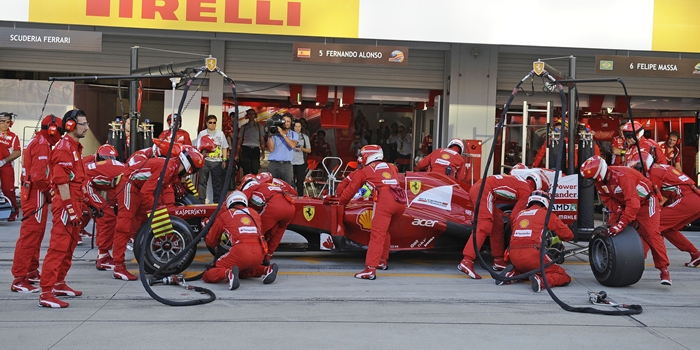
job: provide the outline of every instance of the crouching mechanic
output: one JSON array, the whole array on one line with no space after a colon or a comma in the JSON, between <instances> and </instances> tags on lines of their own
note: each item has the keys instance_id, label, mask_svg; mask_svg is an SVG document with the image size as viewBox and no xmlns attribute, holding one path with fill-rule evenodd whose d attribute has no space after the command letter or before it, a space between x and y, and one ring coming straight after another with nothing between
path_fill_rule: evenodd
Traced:
<instances>
[{"instance_id":1,"label":"crouching mechanic","mask_svg":"<svg viewBox=\"0 0 700 350\"><path fill-rule=\"evenodd\" d=\"M611 213L609 221L608 235L613 236L623 231L626 226L635 221L639 224L638 232L645 243L650 247L655 267L660 270L661 284L668 285L672 283L668 269L669 262L667 257L665 244L660 232L660 212L658 194L651 181L634 169L621 166L608 166L600 156L593 156L585 161L580 168L580 172L583 178L593 179L601 199Z\"/></svg>"},{"instance_id":2,"label":"crouching mechanic","mask_svg":"<svg viewBox=\"0 0 700 350\"><path fill-rule=\"evenodd\" d=\"M114 270L114 262L109 252L113 245L117 219L115 209L117 202L117 194L116 189L124 173L127 169L126 165L116 160L116 149L110 145L102 145L97 150L95 156L96 162L86 163L86 182L83 187L87 202L92 211L96 226L96 242L98 249L98 254L95 267L99 270ZM106 197L101 196L97 191L105 191Z\"/></svg>"},{"instance_id":3,"label":"crouching mechanic","mask_svg":"<svg viewBox=\"0 0 700 350\"><path fill-rule=\"evenodd\" d=\"M193 146L183 146L181 150L173 148L173 152L177 152L176 158L171 158L168 163L165 175L161 180L160 175L167 159L159 156L167 153L160 150L157 158L149 158L142 163L138 163L128 168L123 177L129 181L120 181L118 192L118 202L117 227L114 238L113 253L114 265L113 278L125 280L137 280L136 276L127 271L125 264L125 253L127 241L137 232L147 215L150 215L154 202L158 202L158 206L151 225L154 235L164 235L173 232L166 206L174 196L163 191L158 199L154 197L158 184L162 183L163 189L170 186L175 181L179 181L179 177L197 172L204 164L204 158ZM168 146L164 142L163 147Z\"/></svg>"},{"instance_id":4,"label":"crouching mechanic","mask_svg":"<svg viewBox=\"0 0 700 350\"><path fill-rule=\"evenodd\" d=\"M513 234L510 241L509 258L515 268L505 276L510 277L540 268L540 250L542 235L545 230L544 223L550 201L550 196L548 192L537 190L529 196L526 210L521 211L513 221ZM553 263L544 269L548 284L552 287L569 285L571 278L560 265ZM555 215L551 215L546 229L555 232L559 239L568 241L574 238L572 231ZM541 272L530 276L533 291L539 292L545 287ZM545 264L551 262L550 256L545 255Z\"/></svg>"},{"instance_id":5,"label":"crouching mechanic","mask_svg":"<svg viewBox=\"0 0 700 350\"><path fill-rule=\"evenodd\" d=\"M645 161L647 177L662 194L660 220L660 231L662 236L680 250L691 254L690 262L684 264L688 267L697 267L700 263L700 250L679 231L683 228L700 217L700 191L692 179L672 166L664 164L655 164L652 154L642 151L642 157ZM642 165L638 154L634 154L630 160L629 165L642 173ZM645 256L650 248L645 245Z\"/></svg>"},{"instance_id":6,"label":"crouching mechanic","mask_svg":"<svg viewBox=\"0 0 700 350\"><path fill-rule=\"evenodd\" d=\"M71 288L65 283L65 278L72 263L72 256L78 241L82 214L80 210L83 200L82 185L85 179L84 166L82 160L82 146L78 140L84 138L89 128L85 112L77 108L66 113L63 118L62 124L66 134L57 144L50 157L49 165L54 194L52 201L52 226L49 246L45 259L40 284L42 291L39 302L39 306L55 308L68 308L69 303L59 300L56 296L81 296L82 292Z\"/></svg>"},{"instance_id":7,"label":"crouching mechanic","mask_svg":"<svg viewBox=\"0 0 700 350\"><path fill-rule=\"evenodd\" d=\"M465 160L461 155L464 149L464 144L462 140L458 138L453 138L448 144L448 148L441 148L434 151L420 161L414 170L419 171L427 170L431 172L437 172L446 175L459 181L463 181L466 176L466 171Z\"/></svg>"},{"instance_id":8,"label":"crouching mechanic","mask_svg":"<svg viewBox=\"0 0 700 350\"><path fill-rule=\"evenodd\" d=\"M491 251L494 259L493 270L504 270L506 266L504 259L505 242L503 217L505 213L497 206L501 204L515 204L512 217L527 207L527 199L534 190L548 191L549 187L549 180L541 169L521 169L520 164L517 169L510 172L517 175L493 175L487 177L478 213L478 221L475 233L470 236L463 250L463 259L458 266L458 269L474 279L482 279L474 270L473 262L476 257L473 240L476 235L477 249L480 249L487 237L490 237ZM469 191L470 198L474 203L478 198L481 182L477 181Z\"/></svg>"},{"instance_id":9,"label":"crouching mechanic","mask_svg":"<svg viewBox=\"0 0 700 350\"><path fill-rule=\"evenodd\" d=\"M225 254L216 260L214 266L205 271L201 279L208 283L216 283L226 279L229 284L229 290L236 290L240 285L240 278L254 275L264 257L267 253L267 243L264 239L260 217L254 209L247 207L248 199L242 191L233 191L226 199L228 210L219 212L206 238L206 243L208 247L216 248L221 241L222 235L226 235L231 244L230 250ZM271 284L276 278L276 264L272 264L274 272L265 276L262 283Z\"/></svg>"},{"instance_id":10,"label":"crouching mechanic","mask_svg":"<svg viewBox=\"0 0 700 350\"><path fill-rule=\"evenodd\" d=\"M397 166L383 161L383 149L377 145L366 145L359 150L363 168L353 172L350 182L340 195L339 200L340 205L346 206L365 183L369 183L374 189L373 196L374 204L372 214L372 223L364 270L356 274L354 278L376 280L376 269L380 267L380 260L384 257L388 257L390 245L390 235L388 231L391 224L396 222L404 213L406 206L406 197L405 190L400 186Z\"/></svg>"},{"instance_id":11,"label":"crouching mechanic","mask_svg":"<svg viewBox=\"0 0 700 350\"><path fill-rule=\"evenodd\" d=\"M33 293L40 290L30 284L38 283L40 279L39 262L41 243L44 237L49 210L49 203L51 199L51 190L49 172L49 161L52 147L62 138L62 120L54 115L48 115L41 121L41 128L29 142L25 148L22 156L21 207L23 215L19 237L16 243L11 272L15 276L10 291L22 293Z\"/></svg>"}]
</instances>

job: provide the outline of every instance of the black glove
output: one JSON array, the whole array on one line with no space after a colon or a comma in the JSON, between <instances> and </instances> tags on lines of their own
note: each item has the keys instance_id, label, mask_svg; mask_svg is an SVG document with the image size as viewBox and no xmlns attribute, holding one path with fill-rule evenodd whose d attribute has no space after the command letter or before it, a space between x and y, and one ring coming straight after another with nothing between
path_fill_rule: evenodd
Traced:
<instances>
[{"instance_id":1,"label":"black glove","mask_svg":"<svg viewBox=\"0 0 700 350\"><path fill-rule=\"evenodd\" d=\"M94 218L100 218L104 216L104 212L103 212L102 208L96 208L92 206L88 206L88 208L90 211L91 216Z\"/></svg>"}]
</instances>

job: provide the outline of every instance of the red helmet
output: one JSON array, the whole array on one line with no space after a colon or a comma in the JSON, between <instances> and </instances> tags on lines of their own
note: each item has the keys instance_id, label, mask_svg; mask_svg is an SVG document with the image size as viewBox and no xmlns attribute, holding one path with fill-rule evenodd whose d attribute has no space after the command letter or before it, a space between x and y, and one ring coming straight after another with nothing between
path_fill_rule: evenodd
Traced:
<instances>
[{"instance_id":1,"label":"red helmet","mask_svg":"<svg viewBox=\"0 0 700 350\"><path fill-rule=\"evenodd\" d=\"M449 148L453 146L458 146L460 149L460 153L464 152L464 144L462 140L458 138L454 138L448 143L447 148Z\"/></svg>"},{"instance_id":2,"label":"red helmet","mask_svg":"<svg viewBox=\"0 0 700 350\"><path fill-rule=\"evenodd\" d=\"M204 165L204 156L192 146L185 145L182 146L182 150L179 154L179 158L182 163L184 167L184 172L181 176L195 173L201 169Z\"/></svg>"},{"instance_id":3,"label":"red helmet","mask_svg":"<svg viewBox=\"0 0 700 350\"><path fill-rule=\"evenodd\" d=\"M257 183L257 180L256 175L252 174L246 174L242 179L240 185L238 186L238 190L242 191L246 189L249 184L253 183Z\"/></svg>"},{"instance_id":4,"label":"red helmet","mask_svg":"<svg viewBox=\"0 0 700 350\"><path fill-rule=\"evenodd\" d=\"M634 128L631 122L627 122L623 127L622 129L624 138L627 139L634 139L635 132L636 134L636 138L639 139L644 136L644 131L645 131L642 125L638 122L634 122Z\"/></svg>"},{"instance_id":5,"label":"red helmet","mask_svg":"<svg viewBox=\"0 0 700 350\"><path fill-rule=\"evenodd\" d=\"M153 139L153 145L151 149L154 157L165 157L170 145L170 141L159 139ZM175 143L171 153L171 157L178 157L182 151L182 147L179 143Z\"/></svg>"},{"instance_id":6,"label":"red helmet","mask_svg":"<svg viewBox=\"0 0 700 350\"><path fill-rule=\"evenodd\" d=\"M168 115L167 118L167 123L169 127L170 127L172 120L172 113Z\"/></svg>"},{"instance_id":7,"label":"red helmet","mask_svg":"<svg viewBox=\"0 0 700 350\"><path fill-rule=\"evenodd\" d=\"M382 148L378 145L366 145L361 148L360 153L361 162L363 165L367 165L375 161L379 161L383 159L383 152Z\"/></svg>"},{"instance_id":8,"label":"red helmet","mask_svg":"<svg viewBox=\"0 0 700 350\"><path fill-rule=\"evenodd\" d=\"M118 152L114 146L108 144L104 144L99 147L96 151L95 156L95 160L97 161L101 161L109 159L117 159Z\"/></svg>"},{"instance_id":9,"label":"red helmet","mask_svg":"<svg viewBox=\"0 0 700 350\"><path fill-rule=\"evenodd\" d=\"M648 151L642 150L641 154L641 158L639 153L636 153L630 157L627 161L627 166L635 169L642 172L642 164L640 159L644 160L644 165L647 170L651 168L654 163L655 159Z\"/></svg>"},{"instance_id":10,"label":"red helmet","mask_svg":"<svg viewBox=\"0 0 700 350\"><path fill-rule=\"evenodd\" d=\"M607 165L604 159L597 155L588 159L582 164L580 168L580 172L583 178L592 179L599 181L603 181L607 174Z\"/></svg>"},{"instance_id":11,"label":"red helmet","mask_svg":"<svg viewBox=\"0 0 700 350\"><path fill-rule=\"evenodd\" d=\"M257 181L261 183L268 183L272 182L274 178L270 172L260 172L256 177Z\"/></svg>"},{"instance_id":12,"label":"red helmet","mask_svg":"<svg viewBox=\"0 0 700 350\"><path fill-rule=\"evenodd\" d=\"M53 145L57 143L60 139L62 135L63 131L62 126L62 120L63 119L51 114L44 117L41 122L41 129L46 130L49 138L49 142Z\"/></svg>"},{"instance_id":13,"label":"red helmet","mask_svg":"<svg viewBox=\"0 0 700 350\"><path fill-rule=\"evenodd\" d=\"M198 149L200 152L205 150L209 152L213 152L216 150L217 146L214 140L211 136L207 135L203 135L205 136L201 137L198 143Z\"/></svg>"}]
</instances>

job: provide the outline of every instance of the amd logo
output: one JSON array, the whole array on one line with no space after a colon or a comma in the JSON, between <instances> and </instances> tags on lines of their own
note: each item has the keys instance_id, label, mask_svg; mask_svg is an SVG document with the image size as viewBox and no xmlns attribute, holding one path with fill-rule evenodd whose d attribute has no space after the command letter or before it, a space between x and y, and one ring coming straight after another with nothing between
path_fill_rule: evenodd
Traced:
<instances>
[{"instance_id":1,"label":"amd logo","mask_svg":"<svg viewBox=\"0 0 700 350\"><path fill-rule=\"evenodd\" d=\"M252 0L86 0L86 16L105 17L112 17L111 6L113 1L118 2L118 18L134 18L134 3L141 3L140 19L156 19L156 13L164 20L176 21L180 20L175 13L181 6L185 6L185 22L209 22L216 23L223 17L223 23L242 24L253 24L253 19L257 25L285 26L284 19L271 19L271 1L256 0L254 10L251 17L246 18L241 12L241 2L248 2ZM286 12L286 26L301 26L301 2L288 0ZM223 2L223 16L216 11L221 7L216 5L221 2ZM244 6L244 10L253 6Z\"/></svg>"},{"instance_id":2,"label":"amd logo","mask_svg":"<svg viewBox=\"0 0 700 350\"><path fill-rule=\"evenodd\" d=\"M438 222L437 220L433 220L421 219L416 218L412 223L412 225L417 226L427 227L431 227L432 228Z\"/></svg>"}]
</instances>

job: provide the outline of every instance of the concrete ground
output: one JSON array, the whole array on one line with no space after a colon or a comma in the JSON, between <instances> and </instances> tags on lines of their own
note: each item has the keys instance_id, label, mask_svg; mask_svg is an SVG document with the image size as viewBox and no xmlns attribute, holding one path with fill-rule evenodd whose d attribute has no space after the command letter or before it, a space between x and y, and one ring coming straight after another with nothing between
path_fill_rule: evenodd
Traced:
<instances>
[{"instance_id":1,"label":"concrete ground","mask_svg":"<svg viewBox=\"0 0 700 350\"><path fill-rule=\"evenodd\" d=\"M198 281L191 284L211 288L218 298L210 304L186 307L169 307L152 299L139 281L127 282L111 279L111 273L95 270L96 250L90 250L88 242L76 249L74 262L66 280L71 286L84 292L83 297L63 298L71 303L68 309L37 308L38 294L18 294L10 291L12 258L21 223L0 222L0 349L176 349L199 348L276 349L453 349L477 348L504 349L553 348L580 349L700 349L698 316L700 312L700 270L683 266L690 256L669 246L673 286L662 286L650 257L641 281L628 288L604 288L594 279L585 256L570 257L563 265L575 280L568 286L553 289L557 297L574 306L589 306L587 291L606 290L610 297L619 302L643 305L644 313L633 316L607 316L567 312L554 303L547 292L533 293L528 282L498 287L482 268L476 269L486 277L480 280L469 279L455 268L462 257L457 253L392 253L389 271L380 271L375 281L353 279L352 275L364 267L364 253L279 253L274 256L281 269L275 284L263 285L259 279L243 280L238 291L229 291L226 284L208 285ZM180 287L159 285L153 288L160 296L179 301L203 298L198 294ZM190 269L192 275L201 270L212 255L200 247L197 259ZM686 232L690 240L700 246L700 232ZM48 233L42 247L42 259L48 244ZM128 267L135 273L138 267L133 261Z\"/></svg>"}]
</instances>

